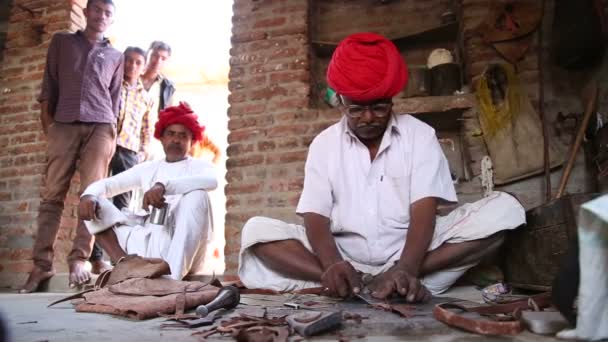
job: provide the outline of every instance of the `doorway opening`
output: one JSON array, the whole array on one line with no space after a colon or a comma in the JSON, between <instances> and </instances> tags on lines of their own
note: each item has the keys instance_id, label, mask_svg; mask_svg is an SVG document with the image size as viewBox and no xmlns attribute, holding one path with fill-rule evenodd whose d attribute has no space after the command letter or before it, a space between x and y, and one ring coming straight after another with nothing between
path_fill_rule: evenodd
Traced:
<instances>
[{"instance_id":1,"label":"doorway opening","mask_svg":"<svg viewBox=\"0 0 608 342\"><path fill-rule=\"evenodd\" d=\"M228 131L227 127L229 55L232 20L232 1L173 0L169 3L165 0L114 0L116 7L115 20L108 33L109 37L117 49L122 51L129 46L138 46L146 51L152 42L159 40L171 45L172 55L162 74L176 84L173 105L185 100L198 115L200 123L206 127L205 134L219 149L221 154L215 164L218 174L218 188L210 193L214 222L214 231L207 249L203 274L223 274L225 268L224 259L225 238L224 233L224 222L226 210L226 200L224 192L226 168L225 168ZM212 160L214 155L205 153L200 157Z\"/></svg>"}]
</instances>

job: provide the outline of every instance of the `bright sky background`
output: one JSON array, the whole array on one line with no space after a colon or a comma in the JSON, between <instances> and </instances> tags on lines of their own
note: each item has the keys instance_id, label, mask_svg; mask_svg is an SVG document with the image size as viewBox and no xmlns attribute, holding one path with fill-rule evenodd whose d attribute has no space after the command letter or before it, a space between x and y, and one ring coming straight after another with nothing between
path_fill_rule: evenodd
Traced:
<instances>
[{"instance_id":1,"label":"bright sky background","mask_svg":"<svg viewBox=\"0 0 608 342\"><path fill-rule=\"evenodd\" d=\"M223 248L225 243L224 236L225 196L224 192L226 167L227 129L228 90L229 54L232 23L232 0L114 0L116 7L115 21L107 33L116 48L122 51L129 46L138 46L146 51L153 40L162 40L172 47L172 56L163 73L176 84L177 91L174 96L174 105L183 100L187 101L199 117L199 121L206 126L205 134L222 150L222 157L217 165L218 177L218 188L210 193L215 228L213 241L208 249L204 270L205 274L222 274L224 270ZM210 257L216 247L220 252L220 259Z\"/></svg>"},{"instance_id":2,"label":"bright sky background","mask_svg":"<svg viewBox=\"0 0 608 342\"><path fill-rule=\"evenodd\" d=\"M223 82L227 85L227 76L229 68L229 56L231 29L232 9L233 0L115 0L116 6L115 20L108 33L117 48L122 51L129 45L138 46L146 50L152 41L159 40L167 42L172 48L173 54L166 73L178 82L197 82L209 80L213 82Z\"/></svg>"}]
</instances>

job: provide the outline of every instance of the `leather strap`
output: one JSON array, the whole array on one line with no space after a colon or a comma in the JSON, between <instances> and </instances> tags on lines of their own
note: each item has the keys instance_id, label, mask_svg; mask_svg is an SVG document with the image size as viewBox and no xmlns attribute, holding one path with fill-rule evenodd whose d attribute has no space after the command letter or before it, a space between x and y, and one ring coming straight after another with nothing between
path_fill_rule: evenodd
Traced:
<instances>
[{"instance_id":1,"label":"leather strap","mask_svg":"<svg viewBox=\"0 0 608 342\"><path fill-rule=\"evenodd\" d=\"M490 305L471 307L466 307L457 303L442 303L435 306L433 314L436 319L448 325L479 334L486 335L514 335L520 333L524 328L523 323L516 318L521 310L530 309L538 310L550 305L551 293L543 293L538 295L533 296L509 303L494 305ZM465 314L467 312L481 315L484 317L471 317Z\"/></svg>"}]
</instances>

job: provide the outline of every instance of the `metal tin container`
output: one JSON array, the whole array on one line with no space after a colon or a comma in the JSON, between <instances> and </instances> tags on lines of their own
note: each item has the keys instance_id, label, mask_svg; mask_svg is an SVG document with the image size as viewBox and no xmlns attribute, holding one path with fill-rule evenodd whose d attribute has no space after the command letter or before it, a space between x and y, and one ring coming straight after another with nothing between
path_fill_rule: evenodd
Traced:
<instances>
[{"instance_id":1,"label":"metal tin container","mask_svg":"<svg viewBox=\"0 0 608 342\"><path fill-rule=\"evenodd\" d=\"M150 212L149 222L153 224L160 225L165 225L168 213L168 204L164 204L164 206L160 208L152 207L151 214Z\"/></svg>"}]
</instances>

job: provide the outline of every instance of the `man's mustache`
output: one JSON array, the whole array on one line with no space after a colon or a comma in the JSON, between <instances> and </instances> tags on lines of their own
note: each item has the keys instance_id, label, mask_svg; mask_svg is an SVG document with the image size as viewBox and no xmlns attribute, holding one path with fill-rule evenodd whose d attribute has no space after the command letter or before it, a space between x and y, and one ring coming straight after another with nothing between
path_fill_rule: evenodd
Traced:
<instances>
[{"instance_id":1,"label":"man's mustache","mask_svg":"<svg viewBox=\"0 0 608 342\"><path fill-rule=\"evenodd\" d=\"M381 128L384 126L381 124L374 123L372 124L359 124L357 125L357 129L364 128Z\"/></svg>"},{"instance_id":2,"label":"man's mustache","mask_svg":"<svg viewBox=\"0 0 608 342\"><path fill-rule=\"evenodd\" d=\"M170 144L168 145L168 149L183 149L182 145L181 144L177 144L173 143L175 144Z\"/></svg>"}]
</instances>

